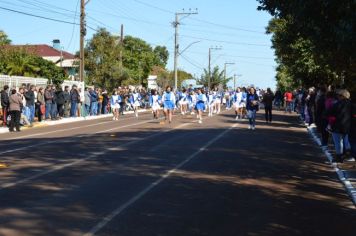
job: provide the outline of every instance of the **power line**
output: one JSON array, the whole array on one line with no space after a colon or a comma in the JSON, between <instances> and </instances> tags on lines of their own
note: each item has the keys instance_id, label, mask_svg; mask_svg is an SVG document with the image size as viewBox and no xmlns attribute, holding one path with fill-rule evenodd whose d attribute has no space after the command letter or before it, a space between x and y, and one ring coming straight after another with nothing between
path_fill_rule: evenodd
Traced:
<instances>
[{"instance_id":1,"label":"power line","mask_svg":"<svg viewBox=\"0 0 356 236\"><path fill-rule=\"evenodd\" d=\"M3 7L0 7L0 9L16 13L33 17L43 19L52 21L62 23L74 25L80 25L77 23L75 23L67 21L56 19L48 17L37 15L21 11L19 11ZM86 26L89 28L95 31L97 31L97 30L89 26Z\"/></svg>"},{"instance_id":2,"label":"power line","mask_svg":"<svg viewBox=\"0 0 356 236\"><path fill-rule=\"evenodd\" d=\"M265 34L265 32L258 31L246 29L238 27L230 26L216 23L204 20L197 18L193 18L195 19L191 19L191 20L203 23L220 27L232 30L242 31L252 33ZM143 2L139 0L135 0L135 2L136 2L154 9L167 13L173 14L175 13L169 10L147 3Z\"/></svg>"},{"instance_id":3,"label":"power line","mask_svg":"<svg viewBox=\"0 0 356 236\"><path fill-rule=\"evenodd\" d=\"M185 61L199 69L204 70L204 68L202 66L198 65L190 60L186 57L184 55L180 55Z\"/></svg>"},{"instance_id":4,"label":"power line","mask_svg":"<svg viewBox=\"0 0 356 236\"><path fill-rule=\"evenodd\" d=\"M239 45L256 46L269 46L271 45L263 44L257 44L251 43L239 42L227 41L221 40L217 40L205 38L192 36L184 35L180 35L183 37L196 39L209 41L214 42L222 43L233 44Z\"/></svg>"}]
</instances>

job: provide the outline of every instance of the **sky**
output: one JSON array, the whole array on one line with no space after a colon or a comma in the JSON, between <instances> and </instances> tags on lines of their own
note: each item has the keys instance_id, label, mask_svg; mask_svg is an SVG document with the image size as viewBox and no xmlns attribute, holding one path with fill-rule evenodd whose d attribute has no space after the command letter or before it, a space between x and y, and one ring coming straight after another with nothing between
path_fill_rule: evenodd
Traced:
<instances>
[{"instance_id":1,"label":"sky","mask_svg":"<svg viewBox=\"0 0 356 236\"><path fill-rule=\"evenodd\" d=\"M88 28L86 40L90 39L98 27L103 27L113 34L119 35L120 25L124 24L124 34L142 38L154 47L158 45L165 45L170 52L170 56L167 68L173 71L174 29L171 24L175 19L175 13L198 12L188 16L180 15L179 35L178 40L181 52L187 48L178 59L178 67L198 77L202 74L204 68L208 68L208 54L209 48L222 48L218 50L212 50L212 67L217 66L224 70L224 63L235 63L227 65L227 76L232 77L236 74L236 86L252 84L261 88L275 87L275 70L274 51L271 47L271 36L265 34L265 29L271 17L265 12L257 11L258 2L254 0L103 0L91 0L86 4L87 24ZM0 29L5 31L14 44L45 44L52 45L52 39L60 39L63 49L74 54L79 48L79 26L72 23L79 23L80 0L0 0ZM17 13L9 10L17 11L67 22L56 22ZM228 85L234 85L231 80Z\"/></svg>"}]
</instances>

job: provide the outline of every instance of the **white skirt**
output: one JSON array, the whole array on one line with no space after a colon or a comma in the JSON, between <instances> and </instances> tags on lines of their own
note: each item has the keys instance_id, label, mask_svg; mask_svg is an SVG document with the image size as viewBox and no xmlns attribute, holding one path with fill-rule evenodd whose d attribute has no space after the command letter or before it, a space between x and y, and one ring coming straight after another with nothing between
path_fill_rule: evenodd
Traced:
<instances>
[{"instance_id":1,"label":"white skirt","mask_svg":"<svg viewBox=\"0 0 356 236\"><path fill-rule=\"evenodd\" d=\"M120 109L120 105L117 103L115 104L114 104L111 106L113 110L114 109Z\"/></svg>"},{"instance_id":2,"label":"white skirt","mask_svg":"<svg viewBox=\"0 0 356 236\"><path fill-rule=\"evenodd\" d=\"M160 105L158 104L153 104L152 106L152 110L154 110L155 111L160 109Z\"/></svg>"}]
</instances>

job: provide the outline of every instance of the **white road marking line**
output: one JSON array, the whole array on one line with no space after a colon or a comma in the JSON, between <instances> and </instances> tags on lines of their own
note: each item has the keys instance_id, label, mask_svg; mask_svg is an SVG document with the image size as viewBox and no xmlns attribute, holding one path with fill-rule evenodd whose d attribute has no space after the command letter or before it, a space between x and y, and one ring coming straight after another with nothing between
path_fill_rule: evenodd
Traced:
<instances>
[{"instance_id":1,"label":"white road marking line","mask_svg":"<svg viewBox=\"0 0 356 236\"><path fill-rule=\"evenodd\" d=\"M84 236L93 236L99 231L103 228L116 217L122 213L122 212L133 204L140 199L149 192L155 187L159 185L162 182L169 177L179 169L194 158L203 151L207 149L208 147L221 138L232 129L236 127L237 125L238 124L234 124L234 125L224 131L214 138L212 139L197 151L191 155L186 159L174 167L174 168L170 170L160 178L145 188L140 192L134 196L125 203L113 211L108 215L101 221L91 229L88 233L84 234Z\"/></svg>"},{"instance_id":2,"label":"white road marking line","mask_svg":"<svg viewBox=\"0 0 356 236\"><path fill-rule=\"evenodd\" d=\"M84 158L78 159L75 160L69 163L64 164L55 166L50 169L32 176L11 183L7 183L0 185L0 190L16 186L17 185L25 183L43 176L63 169L83 162L97 157L105 154L110 150L103 152L98 152L92 153L88 156ZM152 138L183 127L194 123L185 123L171 129L165 130L162 132L157 133L149 136L147 136L142 139L135 140L127 143L126 144L118 145L117 148L120 148L132 145L147 139L151 139ZM147 121L141 122L140 123L136 123L136 125L139 124L151 122L151 120ZM122 127L118 127L111 129L109 129L110 131L121 128L124 126L120 126ZM134 126L134 124L129 125L125 126L126 127ZM50 142L54 142L56 141L52 141Z\"/></svg>"},{"instance_id":3,"label":"white road marking line","mask_svg":"<svg viewBox=\"0 0 356 236\"><path fill-rule=\"evenodd\" d=\"M81 126L73 127L74 128L60 129L58 130L45 132L33 134L21 136L9 139L5 139L6 141L9 140L16 140L25 138L32 137L49 134L54 133L67 131L79 129L84 128L101 125L106 123L110 123L115 121L109 120L111 121L106 121L93 124ZM118 121L126 120L134 118L132 117L126 117L128 118L123 118ZM63 123L66 124L73 124L71 123ZM144 115L142 116L147 116L145 115ZM75 122L74 122L72 123L77 123ZM104 117L103 119L105 119Z\"/></svg>"},{"instance_id":4,"label":"white road marking line","mask_svg":"<svg viewBox=\"0 0 356 236\"><path fill-rule=\"evenodd\" d=\"M13 152L24 150L28 148L30 148L44 145L54 143L58 143L59 141L57 140L53 140L55 141L48 141L41 143L39 143L22 147L8 150L1 152L0 151L0 155ZM145 123L151 122L153 120L147 120L149 121L140 122L128 125L120 126L113 128L85 135L76 136L77 138L84 137L88 137L93 136L93 135L107 132L122 128L125 128L133 126L138 125ZM69 129L66 130L68 130L86 127L89 127L87 126L83 126L81 127L77 127ZM52 131L48 133L58 132L56 131ZM42 133L40 134L44 134L46 133ZM66 142L66 140L63 141ZM93 124L92 126L94 126ZM60 131L59 129L58 131Z\"/></svg>"}]
</instances>

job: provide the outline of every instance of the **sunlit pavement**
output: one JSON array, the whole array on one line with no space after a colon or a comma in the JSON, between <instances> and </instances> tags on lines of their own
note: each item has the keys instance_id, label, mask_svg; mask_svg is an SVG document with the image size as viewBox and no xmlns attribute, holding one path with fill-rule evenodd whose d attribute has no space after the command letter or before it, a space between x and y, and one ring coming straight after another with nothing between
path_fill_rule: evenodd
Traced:
<instances>
[{"instance_id":1,"label":"sunlit pavement","mask_svg":"<svg viewBox=\"0 0 356 236\"><path fill-rule=\"evenodd\" d=\"M194 116L175 116L172 124L163 123L159 120L153 120L150 113L143 114L136 118L127 115L117 122L109 118L85 121L25 130L20 133L0 134L0 162L8 165L0 170L0 235L12 236L35 235L175 235L347 235L356 235L356 216L353 204L321 150L311 139L306 130L293 115L276 114L273 125L266 125L260 118L255 131L248 130L246 121L235 121L232 110L211 118L206 117L202 124L198 124Z\"/></svg>"}]
</instances>

